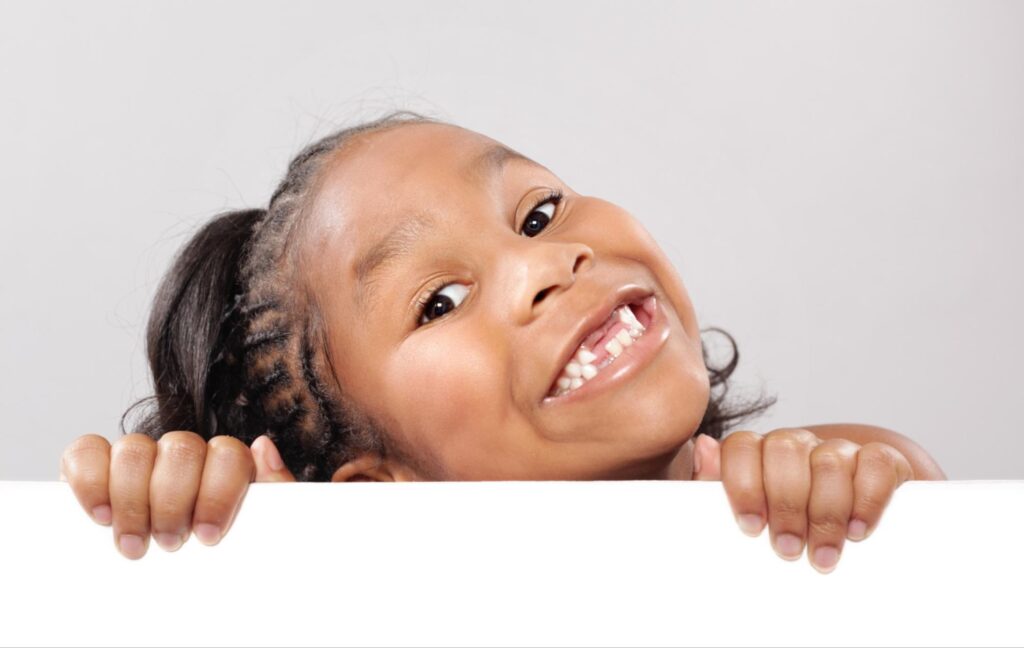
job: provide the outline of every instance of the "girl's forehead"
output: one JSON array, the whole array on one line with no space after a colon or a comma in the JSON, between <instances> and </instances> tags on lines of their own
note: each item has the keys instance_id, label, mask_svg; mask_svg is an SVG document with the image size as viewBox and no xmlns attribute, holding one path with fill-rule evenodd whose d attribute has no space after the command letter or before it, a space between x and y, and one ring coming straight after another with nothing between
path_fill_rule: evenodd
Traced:
<instances>
[{"instance_id":1,"label":"girl's forehead","mask_svg":"<svg viewBox=\"0 0 1024 648\"><path fill-rule=\"evenodd\" d=\"M490 138L475 132L447 124L415 123L361 135L342 146L322 169L312 209L315 227L345 232L350 247L358 247L360 240L397 221L421 216L428 211L444 211L446 206L472 201L491 192L499 172L510 160L517 159L536 165L533 161Z\"/></svg>"},{"instance_id":2,"label":"girl's forehead","mask_svg":"<svg viewBox=\"0 0 1024 648\"><path fill-rule=\"evenodd\" d=\"M446 209L459 203L467 204L491 193L496 187L492 183L510 160L534 162L492 139L472 131L444 124L416 123L361 135L345 144L324 166L307 224L308 240L320 271L331 277L347 276L353 286L359 283L359 274L396 249L397 238L423 235L426 229L451 226L448 222L456 214L472 214L475 210Z\"/></svg>"},{"instance_id":3,"label":"girl's forehead","mask_svg":"<svg viewBox=\"0 0 1024 648\"><path fill-rule=\"evenodd\" d=\"M342 146L324 169L321 186L323 192L339 196L348 196L354 201L380 198L382 188L387 190L386 194L394 196L404 189L416 188L419 184L451 175L460 175L475 156L499 143L476 132L445 124L425 123L414 123L360 135Z\"/></svg>"}]
</instances>

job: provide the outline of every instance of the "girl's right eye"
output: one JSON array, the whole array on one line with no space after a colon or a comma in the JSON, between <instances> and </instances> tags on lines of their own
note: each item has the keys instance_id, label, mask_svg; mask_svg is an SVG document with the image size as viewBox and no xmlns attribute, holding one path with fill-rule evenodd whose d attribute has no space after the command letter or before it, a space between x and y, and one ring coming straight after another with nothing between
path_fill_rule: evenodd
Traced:
<instances>
[{"instance_id":1,"label":"girl's right eye","mask_svg":"<svg viewBox=\"0 0 1024 648\"><path fill-rule=\"evenodd\" d=\"M424 293L428 296L419 302L420 317L419 324L423 325L434 319L441 317L461 304L469 290L465 285L457 283L447 283L442 286L440 290L428 289ZM454 303L453 298L443 293L446 291L452 292L459 303Z\"/></svg>"}]
</instances>

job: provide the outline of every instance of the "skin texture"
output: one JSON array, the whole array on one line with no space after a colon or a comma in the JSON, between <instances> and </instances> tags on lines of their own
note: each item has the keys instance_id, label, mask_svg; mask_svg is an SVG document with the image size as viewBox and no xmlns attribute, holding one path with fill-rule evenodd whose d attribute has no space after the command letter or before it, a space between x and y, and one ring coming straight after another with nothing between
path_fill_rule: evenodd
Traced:
<instances>
[{"instance_id":1,"label":"skin texture","mask_svg":"<svg viewBox=\"0 0 1024 648\"><path fill-rule=\"evenodd\" d=\"M670 477L670 466L681 475L690 459L678 455L701 422L708 399L708 378L701 354L698 324L687 291L668 258L640 223L624 209L597 198L579 195L546 168L523 159L511 159L499 174L489 174L478 158L499 143L478 133L447 125L417 123L365 136L338 152L323 171L318 192L303 229L303 265L309 292L316 296L326 326L330 357L340 388L386 428L418 461L374 458L341 468L335 478L476 480L481 479L650 479ZM616 289L632 282L653 291L668 315L671 333L656 357L631 379L590 399L548 407L540 405L561 365L556 359L580 321ZM423 213L435 220L418 234L412 253L387 266L376 279L378 300L360 302L356 285L358 259L393 228ZM458 307L419 328L416 301L435 279L469 289L465 298L448 288ZM532 238L519 233L526 216L552 188L565 194L546 228Z\"/></svg>"},{"instance_id":2,"label":"skin texture","mask_svg":"<svg viewBox=\"0 0 1024 648\"><path fill-rule=\"evenodd\" d=\"M601 199L576 194L545 167L513 156L494 174L480 159L499 144L480 134L444 124L414 124L361 136L334 155L323 171L300 231L301 278L325 325L336 386L387 429L403 451L385 457L369 452L338 468L332 480L695 479L722 481L739 528L753 536L768 528L772 546L783 559L798 560L805 547L811 564L824 574L835 568L846 539L859 541L872 533L896 488L907 479L945 479L940 468L918 444L892 431L854 423L777 429L764 435L738 430L719 442L704 435L693 439L708 403L708 376L702 359L698 325L683 282L656 242L630 213ZM113 527L115 546L128 558L145 555L150 537L172 552L194 533L205 544L217 544L229 530L251 481L294 481L269 437L259 437L250 448L233 437L218 436L207 442L191 431L169 431L158 441L133 433L110 444L102 435L84 435L71 444L62 456L61 473L92 520ZM541 403L561 365L556 358L572 336L576 325L614 290L635 283L653 292L667 315L670 333L652 361L612 389L554 406ZM426 214L433 222L415 232L415 247L376 276L377 299L367 299L356 287L361 257L395 227ZM549 224L534 238L520 234L525 218L552 189L564 193ZM443 286L456 308L423 326L417 302Z\"/></svg>"}]
</instances>

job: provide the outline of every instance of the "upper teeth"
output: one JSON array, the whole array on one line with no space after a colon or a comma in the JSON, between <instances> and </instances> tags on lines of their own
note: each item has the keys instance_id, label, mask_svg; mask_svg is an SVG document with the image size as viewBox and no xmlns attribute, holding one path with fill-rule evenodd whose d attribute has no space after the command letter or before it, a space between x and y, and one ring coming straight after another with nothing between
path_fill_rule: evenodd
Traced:
<instances>
[{"instance_id":1,"label":"upper teeth","mask_svg":"<svg viewBox=\"0 0 1024 648\"><path fill-rule=\"evenodd\" d=\"M609 355L598 367L593 364L597 356L591 351L582 345L574 356L566 365L556 383L556 389L554 395L558 396L578 388L585 382L596 376L599 371L619 357L625 348L632 345L634 341L643 335L645 328L634 315L628 304L620 307L616 310L619 320L628 327L628 331L624 329L617 332L613 338L605 344L605 349Z\"/></svg>"}]
</instances>

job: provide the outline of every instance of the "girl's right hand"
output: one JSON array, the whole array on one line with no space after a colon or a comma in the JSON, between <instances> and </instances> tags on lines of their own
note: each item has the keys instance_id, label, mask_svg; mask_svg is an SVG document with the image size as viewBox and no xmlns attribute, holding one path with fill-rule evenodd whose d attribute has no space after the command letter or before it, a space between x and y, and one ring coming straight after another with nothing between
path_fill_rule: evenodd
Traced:
<instances>
[{"instance_id":1,"label":"girl's right hand","mask_svg":"<svg viewBox=\"0 0 1024 648\"><path fill-rule=\"evenodd\" d=\"M139 559L146 553L150 534L166 551L176 551L194 533L205 545L214 545L226 534L236 515L250 482L295 481L269 437L261 436L250 447L230 436L215 436L207 442L191 431L172 431L162 435L159 441L138 433L122 436L112 445L102 436L89 434L78 438L67 447L61 458L61 479L68 482L81 505L94 521L102 525L112 525L115 545L126 558Z\"/></svg>"}]
</instances>

